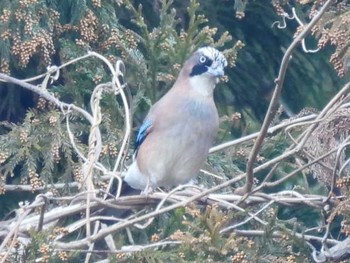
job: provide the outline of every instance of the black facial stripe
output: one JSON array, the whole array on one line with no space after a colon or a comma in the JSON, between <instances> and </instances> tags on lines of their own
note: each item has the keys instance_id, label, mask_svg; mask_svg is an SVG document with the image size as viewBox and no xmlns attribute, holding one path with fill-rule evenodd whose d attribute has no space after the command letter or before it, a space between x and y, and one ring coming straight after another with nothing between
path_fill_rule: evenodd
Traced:
<instances>
[{"instance_id":1,"label":"black facial stripe","mask_svg":"<svg viewBox=\"0 0 350 263\"><path fill-rule=\"evenodd\" d=\"M192 70L190 74L191 77L198 75L200 75L206 72L207 70L207 66L206 66L203 64L199 64L195 65L192 69Z\"/></svg>"},{"instance_id":2,"label":"black facial stripe","mask_svg":"<svg viewBox=\"0 0 350 263\"><path fill-rule=\"evenodd\" d=\"M205 62L206 63L201 64L207 66L209 66L207 67L211 66L213 61L211 59L207 58Z\"/></svg>"},{"instance_id":3,"label":"black facial stripe","mask_svg":"<svg viewBox=\"0 0 350 263\"><path fill-rule=\"evenodd\" d=\"M211 59L207 58L205 62L203 63L196 64L192 69L191 73L190 74L191 77L198 75L200 75L206 72L207 71L207 67L211 66L213 61Z\"/></svg>"}]
</instances>

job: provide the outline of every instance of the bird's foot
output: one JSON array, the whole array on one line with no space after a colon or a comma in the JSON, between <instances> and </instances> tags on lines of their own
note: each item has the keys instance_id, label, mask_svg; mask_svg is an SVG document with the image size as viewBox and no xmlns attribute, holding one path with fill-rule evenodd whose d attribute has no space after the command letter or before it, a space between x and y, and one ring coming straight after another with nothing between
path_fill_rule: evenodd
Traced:
<instances>
[{"instance_id":1,"label":"bird's foot","mask_svg":"<svg viewBox=\"0 0 350 263\"><path fill-rule=\"evenodd\" d=\"M146 195L147 196L153 193L154 191L154 190L151 186L147 185L145 189L141 192L141 195Z\"/></svg>"}]
</instances>

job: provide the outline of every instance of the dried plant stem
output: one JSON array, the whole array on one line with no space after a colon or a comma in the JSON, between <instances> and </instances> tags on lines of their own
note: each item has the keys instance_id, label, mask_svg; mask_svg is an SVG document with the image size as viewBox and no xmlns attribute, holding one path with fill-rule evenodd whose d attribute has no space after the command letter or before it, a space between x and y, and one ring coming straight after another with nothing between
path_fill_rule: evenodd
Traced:
<instances>
[{"instance_id":1,"label":"dried plant stem","mask_svg":"<svg viewBox=\"0 0 350 263\"><path fill-rule=\"evenodd\" d=\"M315 114L312 114L298 118L293 119L291 120L287 120L275 126L269 128L267 132L268 134L272 134L278 131L290 127L288 126L292 126L295 124L304 123L307 121L312 120L317 117L316 116ZM248 141L253 140L261 133L257 132L240 138L214 146L210 149L209 153L214 153L219 151L224 150L233 146L235 146Z\"/></svg>"},{"instance_id":2,"label":"dried plant stem","mask_svg":"<svg viewBox=\"0 0 350 263\"><path fill-rule=\"evenodd\" d=\"M28 205L22 208L25 210L21 213L15 223L11 227L11 229L4 239L0 247L0 253L2 253L9 242L11 240L10 244L7 248L4 256L2 257L0 262L3 263L5 262L15 243L19 231L19 227L22 222L29 214L35 207L43 205L45 202L43 195L39 195L32 204Z\"/></svg>"},{"instance_id":3,"label":"dried plant stem","mask_svg":"<svg viewBox=\"0 0 350 263\"><path fill-rule=\"evenodd\" d=\"M282 89L287 68L293 52L296 47L307 35L324 14L333 1L332 0L328 0L310 22L294 40L288 48L285 53L283 57L278 76L275 82L276 84L271 100L271 101L259 134L250 153L247 164L246 173L246 183L244 187L244 192L250 192L253 186L254 176L253 169L254 163L264 140L266 136L269 126L275 115L277 109L278 101Z\"/></svg>"}]
</instances>

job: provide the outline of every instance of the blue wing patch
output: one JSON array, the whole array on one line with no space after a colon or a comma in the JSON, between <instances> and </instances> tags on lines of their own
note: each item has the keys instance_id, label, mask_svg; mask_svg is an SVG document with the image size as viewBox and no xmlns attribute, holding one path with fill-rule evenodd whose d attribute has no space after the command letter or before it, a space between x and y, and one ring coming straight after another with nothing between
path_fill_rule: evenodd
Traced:
<instances>
[{"instance_id":1,"label":"blue wing patch","mask_svg":"<svg viewBox=\"0 0 350 263\"><path fill-rule=\"evenodd\" d=\"M135 144L135 148L134 157L136 157L137 151L142 143L145 139L147 136L149 132L149 127L150 129L153 124L152 121L150 119L146 119L141 126L138 133Z\"/></svg>"}]
</instances>

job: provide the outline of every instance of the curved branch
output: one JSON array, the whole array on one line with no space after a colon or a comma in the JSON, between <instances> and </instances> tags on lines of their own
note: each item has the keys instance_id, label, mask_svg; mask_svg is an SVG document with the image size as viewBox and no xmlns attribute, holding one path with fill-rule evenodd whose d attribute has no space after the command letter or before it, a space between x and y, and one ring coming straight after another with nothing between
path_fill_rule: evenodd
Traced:
<instances>
[{"instance_id":1,"label":"curved branch","mask_svg":"<svg viewBox=\"0 0 350 263\"><path fill-rule=\"evenodd\" d=\"M282 89L287 68L293 52L296 47L305 37L311 30L315 25L321 18L333 1L332 0L328 0L305 28L294 40L288 48L284 54L278 76L275 82L276 84L269 107L265 116L265 118L258 136L251 152L247 163L246 176L246 183L243 190L247 193L252 190L254 178L253 173L253 169L254 163L262 145L264 139L265 139L269 126L275 115L277 109L278 101Z\"/></svg>"}]
</instances>

